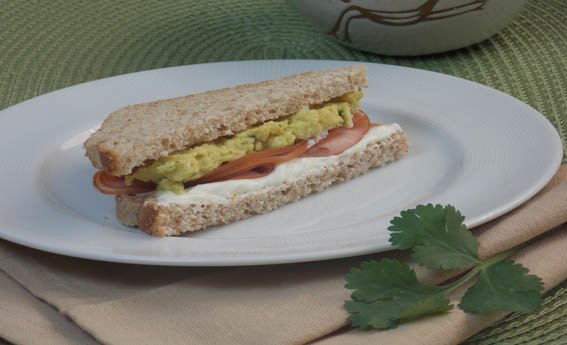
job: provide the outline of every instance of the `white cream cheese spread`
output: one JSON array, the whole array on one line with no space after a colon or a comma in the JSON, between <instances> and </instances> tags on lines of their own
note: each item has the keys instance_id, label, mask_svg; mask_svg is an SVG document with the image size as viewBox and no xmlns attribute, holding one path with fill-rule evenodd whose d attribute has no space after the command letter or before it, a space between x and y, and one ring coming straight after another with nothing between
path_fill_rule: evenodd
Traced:
<instances>
[{"instance_id":1,"label":"white cream cheese spread","mask_svg":"<svg viewBox=\"0 0 567 345\"><path fill-rule=\"evenodd\" d=\"M387 138L396 132L401 131L401 127L397 124L391 124L371 127L364 137L356 144L339 155L324 157L307 157L294 159L277 166L274 171L267 175L256 179L230 180L199 185L185 189L185 193L179 194L169 191L163 191L157 192L155 197L159 203L166 204L211 203L220 203L227 202L232 198L245 194L254 192L263 189L279 185L285 181L292 182L313 171L319 170L323 167L336 161L343 156L351 154L358 151L363 151L369 143L379 141Z\"/></svg>"}]
</instances>

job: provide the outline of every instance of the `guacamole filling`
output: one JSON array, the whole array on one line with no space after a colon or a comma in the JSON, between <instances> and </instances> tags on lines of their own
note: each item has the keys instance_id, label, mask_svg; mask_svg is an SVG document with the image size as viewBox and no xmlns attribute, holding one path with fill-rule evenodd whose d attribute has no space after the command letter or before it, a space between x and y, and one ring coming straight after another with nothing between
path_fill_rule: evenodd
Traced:
<instances>
[{"instance_id":1,"label":"guacamole filling","mask_svg":"<svg viewBox=\"0 0 567 345\"><path fill-rule=\"evenodd\" d=\"M179 193L184 192L184 183L201 177L214 170L224 163L238 159L252 152L294 145L298 141L318 137L324 132L341 126L352 127L352 113L359 109L359 101L363 94L361 90L343 95L320 106L309 109L305 109L285 118L279 120L266 122L238 133L231 137L218 139L211 142L200 144L159 159L137 169L125 178L128 185L135 179L143 181L157 183L157 190L167 190Z\"/></svg>"}]
</instances>

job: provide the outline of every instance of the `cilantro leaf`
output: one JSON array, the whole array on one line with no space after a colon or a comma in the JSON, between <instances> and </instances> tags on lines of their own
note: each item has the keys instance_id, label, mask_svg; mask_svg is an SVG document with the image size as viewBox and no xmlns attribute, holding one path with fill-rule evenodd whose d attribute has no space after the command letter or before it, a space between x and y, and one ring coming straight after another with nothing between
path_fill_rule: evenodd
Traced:
<instances>
[{"instance_id":1,"label":"cilantro leaf","mask_svg":"<svg viewBox=\"0 0 567 345\"><path fill-rule=\"evenodd\" d=\"M464 295L459 306L463 311L478 314L487 314L496 311L525 312L533 312L541 305L543 300L541 294L543 290L543 286L541 281L537 276L528 274L528 270L521 265L513 262L512 260L507 259L487 266L482 269L478 280Z\"/></svg>"},{"instance_id":2,"label":"cilantro leaf","mask_svg":"<svg viewBox=\"0 0 567 345\"><path fill-rule=\"evenodd\" d=\"M446 269L463 268L473 264L477 264L481 262L478 256L478 243L463 224L464 218L452 205L445 206L428 204L429 205L420 205L413 209L402 211L400 217L395 217L391 222L391 226L387 229L391 230L390 242L401 249L413 248L412 258L418 262L432 269Z\"/></svg>"},{"instance_id":3,"label":"cilantro leaf","mask_svg":"<svg viewBox=\"0 0 567 345\"><path fill-rule=\"evenodd\" d=\"M408 266L396 260L385 259L378 262L374 261L361 263L361 269L355 268L346 277L347 283L346 288L355 290L352 294L352 300L345 302L345 307L350 314L350 319L353 326L365 329L372 327L378 329L384 329L394 327L399 321L419 317L423 315L447 311L452 308L445 294L446 288L423 284L418 281L415 272Z\"/></svg>"},{"instance_id":4,"label":"cilantro leaf","mask_svg":"<svg viewBox=\"0 0 567 345\"><path fill-rule=\"evenodd\" d=\"M407 265L396 260L385 259L380 261L363 262L360 268L353 269L346 277L347 283L345 287L352 290L351 300L345 302L345 307L350 314L349 318L353 326L363 329L385 329L394 327L401 321L417 318L425 315L449 311L452 307L447 295L478 276L478 280L464 295L459 306L465 312L480 314L490 313L496 311L532 312L541 305L543 286L539 278L529 274L527 269L508 258L522 248L512 248L485 261L478 258L478 243L463 224L464 218L452 205L445 206L428 204L404 211L392 220L389 229L391 231L390 242L402 249L413 249L412 258L422 264L433 269L447 269L472 267L468 273L444 286L438 286L423 284L418 281L415 272Z\"/></svg>"}]
</instances>

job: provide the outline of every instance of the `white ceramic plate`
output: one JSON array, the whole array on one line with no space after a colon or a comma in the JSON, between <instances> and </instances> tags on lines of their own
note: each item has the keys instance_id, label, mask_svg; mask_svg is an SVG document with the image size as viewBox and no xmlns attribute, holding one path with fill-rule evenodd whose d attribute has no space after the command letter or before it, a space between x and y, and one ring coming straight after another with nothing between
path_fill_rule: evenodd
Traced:
<instances>
[{"instance_id":1,"label":"white ceramic plate","mask_svg":"<svg viewBox=\"0 0 567 345\"><path fill-rule=\"evenodd\" d=\"M562 149L560 138L550 123L535 110L508 95L468 81L425 71L378 64L367 64L370 84L361 105L376 122L399 122L407 132L414 146L406 158L347 183L261 216L177 238L154 238L135 229L122 226L114 216L114 198L99 194L91 185L91 177L95 171L83 154L82 143L108 113L124 105L278 77L308 70L318 70L347 63L332 61L272 60L219 63L177 67L130 74L91 82L67 88L29 100L0 112L0 237L27 246L55 253L98 260L143 264L192 266L269 264L327 259L390 250L387 227L390 219L402 210L420 203L451 203L463 212L468 226L475 226L497 217L528 199L546 184L560 164Z\"/></svg>"}]
</instances>

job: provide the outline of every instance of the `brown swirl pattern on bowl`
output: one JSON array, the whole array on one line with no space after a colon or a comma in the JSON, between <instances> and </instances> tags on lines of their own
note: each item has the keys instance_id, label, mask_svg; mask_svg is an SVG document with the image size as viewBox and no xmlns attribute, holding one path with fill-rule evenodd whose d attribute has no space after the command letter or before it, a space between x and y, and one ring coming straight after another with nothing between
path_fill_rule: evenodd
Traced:
<instances>
[{"instance_id":1,"label":"brown swirl pattern on bowl","mask_svg":"<svg viewBox=\"0 0 567 345\"><path fill-rule=\"evenodd\" d=\"M342 11L335 24L328 34L332 35L337 39L341 40L338 34L345 18L352 13L356 14L347 18L343 28L344 32L342 40L348 42L352 42L349 32L349 27L352 20L367 19L378 24L392 26L405 26L414 25L421 22L439 20L482 10L486 4L488 0L473 0L459 5L442 8L439 5L440 0L426 0L424 3L416 8L399 10L383 10L366 8L356 5L349 6ZM339 0L345 3L350 3L352 0Z\"/></svg>"}]
</instances>

